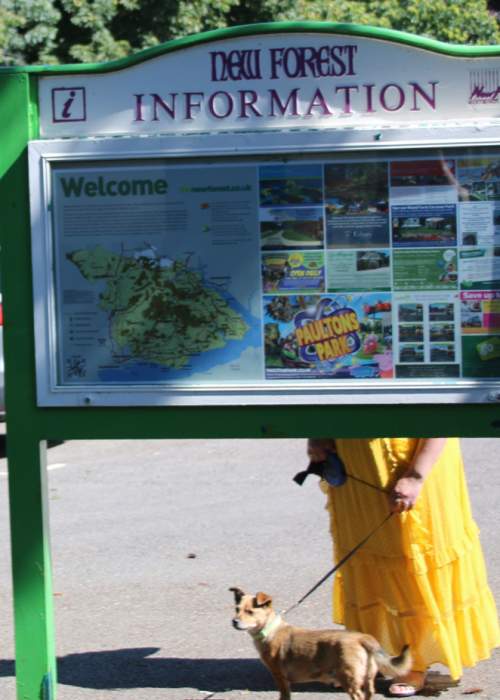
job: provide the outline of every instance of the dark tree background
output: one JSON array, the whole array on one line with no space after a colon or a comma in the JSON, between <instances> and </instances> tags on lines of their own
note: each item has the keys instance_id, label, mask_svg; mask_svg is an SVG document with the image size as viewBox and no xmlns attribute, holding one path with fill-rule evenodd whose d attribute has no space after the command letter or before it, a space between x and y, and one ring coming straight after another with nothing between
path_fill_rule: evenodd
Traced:
<instances>
[{"instance_id":1,"label":"dark tree background","mask_svg":"<svg viewBox=\"0 0 500 700\"><path fill-rule=\"evenodd\" d=\"M206 30L251 23L274 21L323 21L350 22L397 29L457 44L500 44L499 21L500 1L474 0L0 0L0 64L46 64L80 62L98 62L112 60L174 38Z\"/></svg>"}]
</instances>

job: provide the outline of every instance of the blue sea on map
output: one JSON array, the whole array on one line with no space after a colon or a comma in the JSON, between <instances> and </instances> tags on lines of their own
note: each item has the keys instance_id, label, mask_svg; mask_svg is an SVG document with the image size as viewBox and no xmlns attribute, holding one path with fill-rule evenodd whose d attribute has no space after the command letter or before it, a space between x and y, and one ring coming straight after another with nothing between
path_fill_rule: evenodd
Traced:
<instances>
[{"instance_id":1,"label":"blue sea on map","mask_svg":"<svg viewBox=\"0 0 500 700\"><path fill-rule=\"evenodd\" d=\"M250 314L247 309L228 294L218 291L232 309L241 315L249 328L243 339L227 341L225 347L204 352L196 356L191 356L183 368L177 369L140 360L134 358L118 367L101 369L98 376L102 381L112 383L155 383L181 381L188 381L194 373L202 373L211 369L238 359L243 351L249 347L262 347L262 335L260 319ZM241 377L238 381L244 381L245 377Z\"/></svg>"}]
</instances>

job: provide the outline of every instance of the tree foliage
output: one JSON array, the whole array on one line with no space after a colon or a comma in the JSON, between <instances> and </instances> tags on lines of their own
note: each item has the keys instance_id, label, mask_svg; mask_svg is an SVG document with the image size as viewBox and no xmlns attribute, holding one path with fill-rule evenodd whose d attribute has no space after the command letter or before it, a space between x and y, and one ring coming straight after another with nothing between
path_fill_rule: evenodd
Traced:
<instances>
[{"instance_id":1,"label":"tree foliage","mask_svg":"<svg viewBox=\"0 0 500 700\"><path fill-rule=\"evenodd\" d=\"M212 29L258 22L307 20L355 23L396 29L453 43L468 44L485 44L500 43L500 35L495 2L488 8L487 0L334 0L212 0L0 0L0 64L26 64L106 61L122 57L173 38Z\"/></svg>"}]
</instances>

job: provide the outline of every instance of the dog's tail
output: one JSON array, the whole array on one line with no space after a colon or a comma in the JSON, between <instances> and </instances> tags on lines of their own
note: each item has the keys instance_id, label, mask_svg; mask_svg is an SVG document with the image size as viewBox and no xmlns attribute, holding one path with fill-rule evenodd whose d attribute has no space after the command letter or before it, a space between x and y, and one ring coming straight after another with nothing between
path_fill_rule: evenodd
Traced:
<instances>
[{"instance_id":1,"label":"dog's tail","mask_svg":"<svg viewBox=\"0 0 500 700\"><path fill-rule=\"evenodd\" d=\"M376 649L371 649L376 663L380 671L385 675L389 677L401 676L405 674L411 669L412 663L411 651L408 645L405 645L398 656L392 657L380 647Z\"/></svg>"}]
</instances>

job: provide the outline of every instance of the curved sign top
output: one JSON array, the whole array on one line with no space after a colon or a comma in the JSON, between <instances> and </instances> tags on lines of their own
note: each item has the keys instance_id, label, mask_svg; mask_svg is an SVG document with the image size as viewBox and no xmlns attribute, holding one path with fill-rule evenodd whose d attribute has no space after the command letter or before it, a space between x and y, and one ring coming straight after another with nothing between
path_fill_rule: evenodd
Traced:
<instances>
[{"instance_id":1,"label":"curved sign top","mask_svg":"<svg viewBox=\"0 0 500 700\"><path fill-rule=\"evenodd\" d=\"M230 30L209 33L213 38L208 41L205 35L164 45L163 50L144 52L141 58L94 68L63 67L40 78L40 136L46 138L127 135L146 135L247 130L357 128L453 120L462 121L500 118L500 60L495 47L459 48L420 39L393 32L354 30L330 29L328 24L320 32L317 25L303 25L304 31L299 33L295 24L269 33L269 25L264 33L257 28L251 34Z\"/></svg>"}]
</instances>

